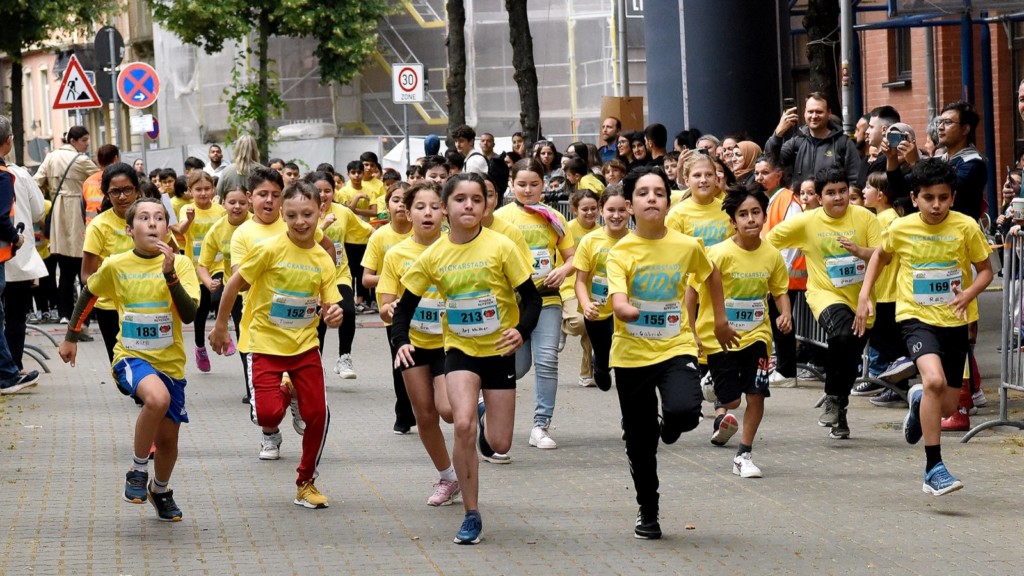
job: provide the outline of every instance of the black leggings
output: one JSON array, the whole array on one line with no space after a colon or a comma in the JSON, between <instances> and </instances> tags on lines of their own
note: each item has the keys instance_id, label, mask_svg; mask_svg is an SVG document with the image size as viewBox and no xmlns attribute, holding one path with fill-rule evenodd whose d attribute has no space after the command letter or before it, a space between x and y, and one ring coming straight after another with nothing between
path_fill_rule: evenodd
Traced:
<instances>
[{"instance_id":1,"label":"black leggings","mask_svg":"<svg viewBox=\"0 0 1024 576\"><path fill-rule=\"evenodd\" d=\"M344 247L354 279L355 293L368 304L371 298L370 290L362 285L363 268L361 262L365 254L366 248L366 244L355 244L345 243Z\"/></svg>"},{"instance_id":2,"label":"black leggings","mask_svg":"<svg viewBox=\"0 0 1024 576\"><path fill-rule=\"evenodd\" d=\"M212 306L211 294L208 289L204 285L200 283L200 298L198 308L193 322L195 337L195 345L200 348L205 347L205 328L207 319Z\"/></svg>"},{"instance_id":3,"label":"black leggings","mask_svg":"<svg viewBox=\"0 0 1024 576\"><path fill-rule=\"evenodd\" d=\"M584 319L584 325L594 353L594 369L595 373L607 374L610 373L609 362L610 351L612 340L612 336L614 329L614 321L612 315L603 320L593 321Z\"/></svg>"},{"instance_id":4,"label":"black leggings","mask_svg":"<svg viewBox=\"0 0 1024 576\"><path fill-rule=\"evenodd\" d=\"M4 334L12 357L19 370L24 368L23 363L23 357L26 332L27 315L31 309L32 301L32 280L23 281L7 282L2 294L4 314Z\"/></svg>"},{"instance_id":5,"label":"black leggings","mask_svg":"<svg viewBox=\"0 0 1024 576\"><path fill-rule=\"evenodd\" d=\"M396 395L395 409L396 419L396 425L410 428L416 425L416 421L402 375L400 370L394 368L394 360L396 356L396 350L391 342L392 332L392 326L386 326L386 333L391 353L391 365L394 391Z\"/></svg>"},{"instance_id":6,"label":"black leggings","mask_svg":"<svg viewBox=\"0 0 1024 576\"><path fill-rule=\"evenodd\" d=\"M77 298L75 286L75 279L80 277L82 262L82 258L62 255L56 255L58 268L60 272L59 276L58 291L58 310L61 317L70 320L72 315Z\"/></svg>"},{"instance_id":7,"label":"black leggings","mask_svg":"<svg viewBox=\"0 0 1024 576\"><path fill-rule=\"evenodd\" d=\"M38 286L34 291L34 297L37 311L41 314L49 311L58 307L57 288L57 256L51 255L43 260L48 272L48 275L38 279Z\"/></svg>"},{"instance_id":8,"label":"black leggings","mask_svg":"<svg viewBox=\"0 0 1024 576\"><path fill-rule=\"evenodd\" d=\"M820 312L818 322L826 332L828 351L825 363L825 391L827 395L840 397L843 408L851 392L854 383L858 376L857 367L861 359L867 340L867 336L859 337L854 335L852 329L854 318L854 311L844 304L832 304Z\"/></svg>"},{"instance_id":9,"label":"black leggings","mask_svg":"<svg viewBox=\"0 0 1024 576\"><path fill-rule=\"evenodd\" d=\"M343 311L343 319L342 324L338 327L339 337L339 355L351 354L356 326L355 315L355 302L352 288L347 285L339 284L338 289L342 296L341 306ZM317 328L319 343L319 348L322 355L327 329L327 325L321 320L318 324Z\"/></svg>"}]
</instances>

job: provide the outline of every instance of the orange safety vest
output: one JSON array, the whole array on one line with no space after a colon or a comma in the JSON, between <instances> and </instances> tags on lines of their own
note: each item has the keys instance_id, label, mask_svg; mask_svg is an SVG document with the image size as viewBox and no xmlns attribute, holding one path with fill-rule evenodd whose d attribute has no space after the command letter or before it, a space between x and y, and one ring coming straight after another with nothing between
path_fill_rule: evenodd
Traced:
<instances>
[{"instance_id":1,"label":"orange safety vest","mask_svg":"<svg viewBox=\"0 0 1024 576\"><path fill-rule=\"evenodd\" d=\"M4 241L0 241L0 263L6 262L13 257L15 249L12 243ZM16 196L12 194L10 211L9 215L12 225L14 225L15 215ZM0 170L9 174L11 178L12 189L16 179L15 175L9 171L5 165L0 164Z\"/></svg>"},{"instance_id":2,"label":"orange safety vest","mask_svg":"<svg viewBox=\"0 0 1024 576\"><path fill-rule=\"evenodd\" d=\"M103 199L103 194L101 188L102 170L88 177L82 185L85 220L86 227L100 212Z\"/></svg>"},{"instance_id":3,"label":"orange safety vest","mask_svg":"<svg viewBox=\"0 0 1024 576\"><path fill-rule=\"evenodd\" d=\"M792 190L783 187L775 194L780 197L772 201L769 206L764 233L765 234L785 219L791 205L795 204L799 205L799 201ZM793 263L792 268L789 272L789 290L806 290L807 278L806 260L803 254L799 253Z\"/></svg>"}]
</instances>

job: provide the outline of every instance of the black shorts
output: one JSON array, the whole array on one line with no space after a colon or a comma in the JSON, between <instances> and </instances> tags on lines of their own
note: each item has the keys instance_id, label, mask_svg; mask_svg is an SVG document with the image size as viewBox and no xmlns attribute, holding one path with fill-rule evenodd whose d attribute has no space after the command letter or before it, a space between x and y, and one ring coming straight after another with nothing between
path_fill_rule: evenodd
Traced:
<instances>
[{"instance_id":1,"label":"black shorts","mask_svg":"<svg viewBox=\"0 0 1024 576\"><path fill-rule=\"evenodd\" d=\"M853 325L855 317L855 313L851 308L844 304L837 303L829 306L822 310L817 319L820 326L825 330L827 339L832 339L842 337L853 337ZM858 350L858 354L862 351Z\"/></svg>"},{"instance_id":2,"label":"black shorts","mask_svg":"<svg viewBox=\"0 0 1024 576\"><path fill-rule=\"evenodd\" d=\"M445 354L445 375L457 371L468 371L478 375L481 381L481 389L490 390L515 389L516 383L515 356L498 356L477 357L471 356L456 348L452 348Z\"/></svg>"},{"instance_id":3,"label":"black shorts","mask_svg":"<svg viewBox=\"0 0 1024 576\"><path fill-rule=\"evenodd\" d=\"M708 362L714 385L715 393L720 403L728 404L739 399L742 394L757 394L770 397L768 375L769 357L766 344L762 342L756 342L742 349L726 352L719 352L708 356Z\"/></svg>"},{"instance_id":4,"label":"black shorts","mask_svg":"<svg viewBox=\"0 0 1024 576\"><path fill-rule=\"evenodd\" d=\"M428 366L432 377L440 376L445 374L445 352L443 348L428 349L416 348L413 354L414 365L407 367L403 365L399 370L403 372L412 368Z\"/></svg>"},{"instance_id":5,"label":"black shorts","mask_svg":"<svg viewBox=\"0 0 1024 576\"><path fill-rule=\"evenodd\" d=\"M961 388L968 354L970 347L967 325L952 327L936 327L917 320L907 320L900 323L903 336L910 355L915 361L926 354L937 354L940 358L947 385L952 388Z\"/></svg>"}]
</instances>

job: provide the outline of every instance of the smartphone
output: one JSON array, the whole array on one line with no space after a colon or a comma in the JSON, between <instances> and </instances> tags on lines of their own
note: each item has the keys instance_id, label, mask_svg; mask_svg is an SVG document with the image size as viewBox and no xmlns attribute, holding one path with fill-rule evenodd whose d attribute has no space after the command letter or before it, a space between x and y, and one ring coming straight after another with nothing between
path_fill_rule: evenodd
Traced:
<instances>
[{"instance_id":1,"label":"smartphone","mask_svg":"<svg viewBox=\"0 0 1024 576\"><path fill-rule=\"evenodd\" d=\"M885 134L890 148L894 149L898 147L900 143L906 140L908 136L904 133L899 131L892 131Z\"/></svg>"},{"instance_id":2,"label":"smartphone","mask_svg":"<svg viewBox=\"0 0 1024 576\"><path fill-rule=\"evenodd\" d=\"M796 106L794 98L784 98L782 101L783 112L785 112L792 108Z\"/></svg>"}]
</instances>

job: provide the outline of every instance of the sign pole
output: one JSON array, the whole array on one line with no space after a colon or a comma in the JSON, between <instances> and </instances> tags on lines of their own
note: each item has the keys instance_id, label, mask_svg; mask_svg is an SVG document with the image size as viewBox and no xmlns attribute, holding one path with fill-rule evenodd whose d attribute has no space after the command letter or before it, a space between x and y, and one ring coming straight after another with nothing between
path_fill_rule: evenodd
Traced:
<instances>
[{"instance_id":1,"label":"sign pole","mask_svg":"<svg viewBox=\"0 0 1024 576\"><path fill-rule=\"evenodd\" d=\"M121 144L119 140L119 108L118 101L117 83L115 71L118 63L115 52L115 40L114 35L117 31L111 27L108 31L108 43L110 55L110 62L111 101L110 112L112 119L112 127L113 143L120 148Z\"/></svg>"},{"instance_id":2,"label":"sign pole","mask_svg":"<svg viewBox=\"0 0 1024 576\"><path fill-rule=\"evenodd\" d=\"M403 118L405 142L406 164L406 171L411 164L411 149L409 137L408 104L404 104L403 107Z\"/></svg>"}]
</instances>

